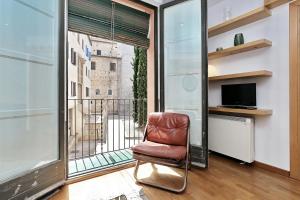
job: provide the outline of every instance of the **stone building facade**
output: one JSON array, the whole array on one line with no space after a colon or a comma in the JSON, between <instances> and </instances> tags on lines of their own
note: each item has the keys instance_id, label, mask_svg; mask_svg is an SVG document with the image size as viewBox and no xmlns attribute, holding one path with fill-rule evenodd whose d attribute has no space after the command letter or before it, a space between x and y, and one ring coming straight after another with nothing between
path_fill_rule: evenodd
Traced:
<instances>
[{"instance_id":1,"label":"stone building facade","mask_svg":"<svg viewBox=\"0 0 300 200\"><path fill-rule=\"evenodd\" d=\"M91 82L92 90L91 94L93 99L98 99L96 108L98 112L102 109L106 111L109 114L114 114L118 113L119 109L118 102L120 91L120 78L121 58L118 52L117 47L117 43L102 39L92 37L91 39L93 48L92 55L92 65Z\"/></svg>"},{"instance_id":2,"label":"stone building facade","mask_svg":"<svg viewBox=\"0 0 300 200\"><path fill-rule=\"evenodd\" d=\"M89 36L69 31L68 34L68 111L69 121L68 128L69 136L73 135L74 137L76 131L77 135L81 135L82 129L82 125L81 120L85 121L85 117L88 112L88 99L90 98L91 80L90 78L91 74L91 60L92 44Z\"/></svg>"},{"instance_id":3,"label":"stone building facade","mask_svg":"<svg viewBox=\"0 0 300 200\"><path fill-rule=\"evenodd\" d=\"M134 55L134 47L129 45L119 43L111 41L93 37L91 37L92 45L92 59L91 84L92 90L91 92L92 98L99 99L104 99L97 103L97 110L106 110L110 114L114 113L115 114L119 113L120 114L128 113L128 109L125 109L129 107L130 101L133 97L132 92L132 81L133 71L131 63ZM102 101L102 107L100 106Z\"/></svg>"}]
</instances>

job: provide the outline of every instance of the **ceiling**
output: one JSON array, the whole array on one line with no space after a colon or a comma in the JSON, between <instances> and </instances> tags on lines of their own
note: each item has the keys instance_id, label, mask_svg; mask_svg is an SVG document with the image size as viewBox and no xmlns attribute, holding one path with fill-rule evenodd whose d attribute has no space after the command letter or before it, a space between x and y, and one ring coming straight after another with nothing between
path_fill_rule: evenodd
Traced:
<instances>
[{"instance_id":1,"label":"ceiling","mask_svg":"<svg viewBox=\"0 0 300 200\"><path fill-rule=\"evenodd\" d=\"M224 0L208 0L208 7L212 6L221 2L222 1Z\"/></svg>"}]
</instances>

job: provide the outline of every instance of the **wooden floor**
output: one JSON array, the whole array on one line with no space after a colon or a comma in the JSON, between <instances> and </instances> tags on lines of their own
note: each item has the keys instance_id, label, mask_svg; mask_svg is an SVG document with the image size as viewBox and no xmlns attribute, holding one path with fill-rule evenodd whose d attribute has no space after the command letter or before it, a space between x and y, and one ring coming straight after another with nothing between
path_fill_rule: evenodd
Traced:
<instances>
[{"instance_id":1,"label":"wooden floor","mask_svg":"<svg viewBox=\"0 0 300 200\"><path fill-rule=\"evenodd\" d=\"M265 170L245 165L241 165L236 161L211 154L209 162L209 168L206 170L193 168L189 173L187 190L181 194L176 194L148 186L143 186L146 196L151 200L168 200L170 199L191 200L259 200L257 199L268 200L300 200L300 182ZM68 200L101 199L101 195L113 190L117 190L127 185L135 184L133 176L133 168L123 170L77 183L64 186L62 190L54 196L51 200ZM139 176L146 179L150 175L157 181L162 181L170 183L174 186L179 186L179 179L182 174L182 170L150 165L146 164L141 167ZM156 177L158 173L165 178L162 180Z\"/></svg>"}]
</instances>

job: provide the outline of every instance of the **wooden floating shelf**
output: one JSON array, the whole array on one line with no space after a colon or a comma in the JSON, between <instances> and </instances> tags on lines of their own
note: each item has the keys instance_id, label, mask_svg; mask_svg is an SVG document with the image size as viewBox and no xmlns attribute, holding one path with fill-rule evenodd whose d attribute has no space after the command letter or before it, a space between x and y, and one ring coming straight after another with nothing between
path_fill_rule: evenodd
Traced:
<instances>
[{"instance_id":1,"label":"wooden floating shelf","mask_svg":"<svg viewBox=\"0 0 300 200\"><path fill-rule=\"evenodd\" d=\"M290 2L292 0L265 0L264 3L265 7L268 7L266 8L272 9L286 3Z\"/></svg>"},{"instance_id":2,"label":"wooden floating shelf","mask_svg":"<svg viewBox=\"0 0 300 200\"><path fill-rule=\"evenodd\" d=\"M223 50L214 52L208 53L208 60L210 60L214 59L228 56L245 52L250 51L261 48L272 46L272 42L266 39L262 39L260 40L254 41L237 46L232 47L224 49Z\"/></svg>"},{"instance_id":3,"label":"wooden floating shelf","mask_svg":"<svg viewBox=\"0 0 300 200\"><path fill-rule=\"evenodd\" d=\"M229 74L225 75L213 76L209 77L209 81L216 81L232 79L241 78L264 77L268 77L272 76L272 72L270 71L265 70L261 70L259 71L245 72L241 73Z\"/></svg>"},{"instance_id":4,"label":"wooden floating shelf","mask_svg":"<svg viewBox=\"0 0 300 200\"><path fill-rule=\"evenodd\" d=\"M209 28L208 31L208 37L210 37L229 31L247 24L249 24L264 18L271 16L271 13L269 9L265 7L261 7L239 16L229 20L225 22Z\"/></svg>"},{"instance_id":5,"label":"wooden floating shelf","mask_svg":"<svg viewBox=\"0 0 300 200\"><path fill-rule=\"evenodd\" d=\"M265 116L272 115L272 110L270 109L252 109L254 110L246 109L238 109L234 108L216 107L209 107L209 113L222 113L226 114L226 113L239 115L256 116Z\"/></svg>"}]
</instances>

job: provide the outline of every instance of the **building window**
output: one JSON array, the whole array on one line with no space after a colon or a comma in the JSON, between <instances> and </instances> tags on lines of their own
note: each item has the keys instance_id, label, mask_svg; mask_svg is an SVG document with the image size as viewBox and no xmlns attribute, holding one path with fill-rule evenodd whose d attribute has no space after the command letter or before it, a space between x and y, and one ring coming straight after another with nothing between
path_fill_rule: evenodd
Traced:
<instances>
[{"instance_id":1,"label":"building window","mask_svg":"<svg viewBox=\"0 0 300 200\"><path fill-rule=\"evenodd\" d=\"M91 51L89 51L88 56L90 62L91 60Z\"/></svg>"},{"instance_id":2,"label":"building window","mask_svg":"<svg viewBox=\"0 0 300 200\"><path fill-rule=\"evenodd\" d=\"M85 55L88 59L89 55L89 50L87 46L85 46Z\"/></svg>"},{"instance_id":3,"label":"building window","mask_svg":"<svg viewBox=\"0 0 300 200\"><path fill-rule=\"evenodd\" d=\"M71 95L72 97L76 96L76 82L71 81Z\"/></svg>"},{"instance_id":4,"label":"building window","mask_svg":"<svg viewBox=\"0 0 300 200\"><path fill-rule=\"evenodd\" d=\"M96 68L96 62L92 61L91 64L91 70L95 70Z\"/></svg>"},{"instance_id":5,"label":"building window","mask_svg":"<svg viewBox=\"0 0 300 200\"><path fill-rule=\"evenodd\" d=\"M79 45L80 43L80 36L78 32L77 34L77 39Z\"/></svg>"},{"instance_id":6,"label":"building window","mask_svg":"<svg viewBox=\"0 0 300 200\"><path fill-rule=\"evenodd\" d=\"M100 95L100 89L96 89L96 95Z\"/></svg>"},{"instance_id":7,"label":"building window","mask_svg":"<svg viewBox=\"0 0 300 200\"><path fill-rule=\"evenodd\" d=\"M97 55L100 56L101 56L101 50L97 50Z\"/></svg>"},{"instance_id":8,"label":"building window","mask_svg":"<svg viewBox=\"0 0 300 200\"><path fill-rule=\"evenodd\" d=\"M86 97L89 97L89 89L90 88L86 87Z\"/></svg>"},{"instance_id":9,"label":"building window","mask_svg":"<svg viewBox=\"0 0 300 200\"><path fill-rule=\"evenodd\" d=\"M112 90L110 89L108 89L108 95L112 95Z\"/></svg>"},{"instance_id":10,"label":"building window","mask_svg":"<svg viewBox=\"0 0 300 200\"><path fill-rule=\"evenodd\" d=\"M84 49L84 40L82 38L82 44L81 42L82 48L83 51Z\"/></svg>"},{"instance_id":11,"label":"building window","mask_svg":"<svg viewBox=\"0 0 300 200\"><path fill-rule=\"evenodd\" d=\"M72 47L71 49L71 63L74 65L76 65L76 53Z\"/></svg>"},{"instance_id":12,"label":"building window","mask_svg":"<svg viewBox=\"0 0 300 200\"><path fill-rule=\"evenodd\" d=\"M116 63L110 63L110 71L111 71L115 72L116 70Z\"/></svg>"}]
</instances>

